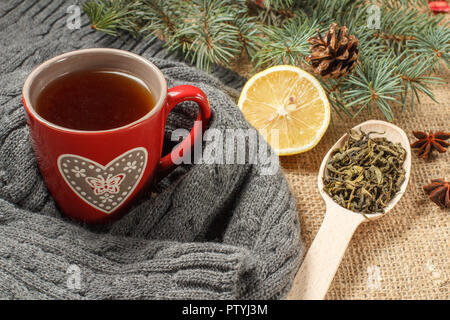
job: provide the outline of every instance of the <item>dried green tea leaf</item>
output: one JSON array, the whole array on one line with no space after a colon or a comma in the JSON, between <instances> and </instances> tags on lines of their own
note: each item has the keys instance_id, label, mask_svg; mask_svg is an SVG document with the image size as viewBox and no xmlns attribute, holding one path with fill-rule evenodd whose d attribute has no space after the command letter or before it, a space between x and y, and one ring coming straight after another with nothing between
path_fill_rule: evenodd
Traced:
<instances>
[{"instance_id":1,"label":"dried green tea leaf","mask_svg":"<svg viewBox=\"0 0 450 320\"><path fill-rule=\"evenodd\" d=\"M365 214L382 212L389 202L399 190L405 178L405 171L402 167L406 157L406 150L398 143L393 143L385 138L373 138L369 136L375 132L367 132L351 130L349 134L349 138L343 146L333 151L327 164L324 176L324 190L341 206L353 211Z\"/></svg>"}]
</instances>

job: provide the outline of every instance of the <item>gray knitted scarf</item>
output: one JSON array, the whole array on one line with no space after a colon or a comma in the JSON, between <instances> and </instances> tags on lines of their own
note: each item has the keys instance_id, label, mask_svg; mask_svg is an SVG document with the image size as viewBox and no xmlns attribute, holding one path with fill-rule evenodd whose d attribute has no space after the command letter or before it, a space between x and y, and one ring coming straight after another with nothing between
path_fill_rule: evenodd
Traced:
<instances>
[{"instance_id":1,"label":"gray knitted scarf","mask_svg":"<svg viewBox=\"0 0 450 320\"><path fill-rule=\"evenodd\" d=\"M38 64L55 55L82 48L97 47L110 47L133 51L154 62L165 74L170 86L192 84L201 88L209 98L214 113L209 127L220 130L250 127L227 94L236 95L244 79L219 67L211 76L178 61L176 56L168 55L159 40L138 41L112 38L90 30L88 18L82 16L80 29L71 30L67 25L67 7L77 2L46 0L35 1L1 0L0 5L0 298L8 299L280 299L287 294L299 264L302 249L296 203L280 170L273 175L262 174L258 164L182 164L139 200L123 219L105 226L95 228L70 221L59 212L41 177L31 148L21 100L21 88L27 76ZM171 113L166 128L166 141L174 128L190 128L196 116L196 107L186 102Z\"/></svg>"}]
</instances>

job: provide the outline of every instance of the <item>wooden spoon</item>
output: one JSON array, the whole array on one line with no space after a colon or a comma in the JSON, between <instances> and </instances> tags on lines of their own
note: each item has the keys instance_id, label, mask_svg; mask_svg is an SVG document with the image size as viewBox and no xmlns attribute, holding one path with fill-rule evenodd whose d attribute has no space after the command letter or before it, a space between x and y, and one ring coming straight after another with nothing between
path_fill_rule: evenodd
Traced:
<instances>
[{"instance_id":1,"label":"wooden spoon","mask_svg":"<svg viewBox=\"0 0 450 320\"><path fill-rule=\"evenodd\" d=\"M318 178L318 186L321 194L326 204L326 214L322 224L304 259L302 264L295 278L293 286L286 299L318 300L324 298L337 270L354 232L361 222L369 221L363 215L346 209L337 204L323 189L323 178L327 162L333 150L342 146L350 135L344 134L336 143L325 156L320 167ZM405 170L405 179L398 194L391 200L383 213L366 215L371 220L379 218L391 210L403 195L406 189L410 175L411 159L411 153L409 141L404 131L391 123L375 120L370 120L356 126L352 129L361 129L365 132L377 132L385 134L372 134L371 137L385 137L390 141L394 143L400 142L406 151L406 158L403 166Z\"/></svg>"}]
</instances>

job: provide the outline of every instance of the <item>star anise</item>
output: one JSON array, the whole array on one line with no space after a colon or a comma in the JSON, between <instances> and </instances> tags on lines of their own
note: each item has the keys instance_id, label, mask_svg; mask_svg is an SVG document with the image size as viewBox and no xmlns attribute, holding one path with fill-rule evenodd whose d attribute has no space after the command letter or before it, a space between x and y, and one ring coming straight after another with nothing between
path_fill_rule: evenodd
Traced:
<instances>
[{"instance_id":1,"label":"star anise","mask_svg":"<svg viewBox=\"0 0 450 320\"><path fill-rule=\"evenodd\" d=\"M424 132L418 131L413 131L413 135L419 140L411 144L411 148L418 148L417 155L423 159L427 159L434 149L442 153L446 152L448 146L450 146L450 143L446 142L450 137L450 133L440 131L433 134L432 130L428 135Z\"/></svg>"},{"instance_id":2,"label":"star anise","mask_svg":"<svg viewBox=\"0 0 450 320\"><path fill-rule=\"evenodd\" d=\"M431 184L427 185L423 187L424 191L429 195L430 200L437 204L438 206L443 207L450 208L450 182L447 182L442 179L433 179Z\"/></svg>"}]
</instances>

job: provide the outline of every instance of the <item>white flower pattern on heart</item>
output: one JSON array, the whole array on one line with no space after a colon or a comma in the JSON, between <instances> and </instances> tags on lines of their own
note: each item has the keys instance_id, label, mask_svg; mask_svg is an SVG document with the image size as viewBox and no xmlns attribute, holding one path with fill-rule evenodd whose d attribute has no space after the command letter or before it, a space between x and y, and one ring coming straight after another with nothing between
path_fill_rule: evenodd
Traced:
<instances>
[{"instance_id":1,"label":"white flower pattern on heart","mask_svg":"<svg viewBox=\"0 0 450 320\"><path fill-rule=\"evenodd\" d=\"M136 169L136 161L131 161L133 162L128 161L130 162L127 162L127 164L124 168L124 170L128 170L128 173L132 172L131 171Z\"/></svg>"},{"instance_id":2,"label":"white flower pattern on heart","mask_svg":"<svg viewBox=\"0 0 450 320\"><path fill-rule=\"evenodd\" d=\"M72 170L71 168L71 172L73 172L77 178L82 177L86 177L86 170L81 168L81 169L77 166L75 166Z\"/></svg>"},{"instance_id":3,"label":"white flower pattern on heart","mask_svg":"<svg viewBox=\"0 0 450 320\"><path fill-rule=\"evenodd\" d=\"M100 198L102 203L111 202L113 201L113 196L108 193L105 193L105 194L99 197Z\"/></svg>"}]
</instances>

